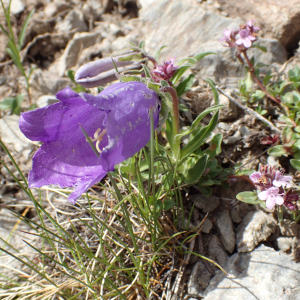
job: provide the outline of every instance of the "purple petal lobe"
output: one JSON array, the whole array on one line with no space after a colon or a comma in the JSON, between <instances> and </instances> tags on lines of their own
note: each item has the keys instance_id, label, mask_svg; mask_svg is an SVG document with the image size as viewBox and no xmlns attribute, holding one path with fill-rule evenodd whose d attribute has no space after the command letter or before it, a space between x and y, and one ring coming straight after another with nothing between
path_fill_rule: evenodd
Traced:
<instances>
[{"instance_id":1,"label":"purple petal lobe","mask_svg":"<svg viewBox=\"0 0 300 300\"><path fill-rule=\"evenodd\" d=\"M273 209L275 205L275 198L271 197L268 197L267 201L266 199L266 207L269 209Z\"/></svg>"},{"instance_id":2,"label":"purple petal lobe","mask_svg":"<svg viewBox=\"0 0 300 300\"><path fill-rule=\"evenodd\" d=\"M102 109L109 110L106 125L109 141L108 146L104 149L101 157L103 158L102 164L105 170L110 171L114 169L114 165L119 163L133 155L146 145L150 138L150 109L153 109L154 123L154 129L158 124L160 106L160 102L156 93L152 90L147 88L145 84L138 82L131 82L127 83L118 83L111 86L101 92L96 99L91 98L89 94L83 94L84 99L93 106L95 105Z\"/></svg>"}]
</instances>

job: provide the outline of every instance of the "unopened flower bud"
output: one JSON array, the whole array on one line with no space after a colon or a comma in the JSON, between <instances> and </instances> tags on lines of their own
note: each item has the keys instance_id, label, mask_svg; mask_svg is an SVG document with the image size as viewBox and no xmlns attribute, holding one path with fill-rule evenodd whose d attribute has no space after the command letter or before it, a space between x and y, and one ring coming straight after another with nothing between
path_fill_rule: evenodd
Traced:
<instances>
[{"instance_id":1,"label":"unopened flower bud","mask_svg":"<svg viewBox=\"0 0 300 300\"><path fill-rule=\"evenodd\" d=\"M80 67L75 74L75 81L84 87L89 88L96 87L107 83L113 81L117 79L115 75L116 72L115 65L120 73L126 71L141 68L142 54L137 52L133 52L127 54L111 57L104 58L96 61L90 62ZM139 61L135 61L132 59L140 59Z\"/></svg>"}]
</instances>

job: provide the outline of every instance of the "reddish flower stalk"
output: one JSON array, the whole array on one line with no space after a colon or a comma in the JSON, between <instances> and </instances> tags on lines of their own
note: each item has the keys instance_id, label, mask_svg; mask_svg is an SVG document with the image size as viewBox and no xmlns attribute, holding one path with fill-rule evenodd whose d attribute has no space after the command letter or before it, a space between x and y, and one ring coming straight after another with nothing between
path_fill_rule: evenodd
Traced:
<instances>
[{"instance_id":1,"label":"reddish flower stalk","mask_svg":"<svg viewBox=\"0 0 300 300\"><path fill-rule=\"evenodd\" d=\"M179 103L177 94L175 89L171 87L162 87L161 86L160 91L169 93L171 95L173 104L173 108L174 124L175 125L174 128L177 135L179 132Z\"/></svg>"},{"instance_id":2,"label":"reddish flower stalk","mask_svg":"<svg viewBox=\"0 0 300 300\"><path fill-rule=\"evenodd\" d=\"M263 84L260 81L256 76L255 73L254 68L246 52L246 50L242 51L242 52L247 62L251 75L254 80L269 99L279 104L281 103L281 100L278 99L273 96L269 93L267 91Z\"/></svg>"}]
</instances>

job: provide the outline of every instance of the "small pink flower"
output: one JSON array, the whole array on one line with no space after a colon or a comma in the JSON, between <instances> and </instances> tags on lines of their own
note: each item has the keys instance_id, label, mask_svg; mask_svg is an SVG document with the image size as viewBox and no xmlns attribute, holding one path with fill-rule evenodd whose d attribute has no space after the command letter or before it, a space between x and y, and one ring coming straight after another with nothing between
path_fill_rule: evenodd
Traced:
<instances>
[{"instance_id":1,"label":"small pink flower","mask_svg":"<svg viewBox=\"0 0 300 300\"><path fill-rule=\"evenodd\" d=\"M259 183L259 180L262 176L261 172L255 172L251 174L250 177L250 178L253 182L254 183Z\"/></svg>"},{"instance_id":2,"label":"small pink flower","mask_svg":"<svg viewBox=\"0 0 300 300\"><path fill-rule=\"evenodd\" d=\"M253 43L251 42L256 40L256 37L252 36L249 30L245 29L243 29L239 31L240 38L236 40L236 42L235 43L240 46L241 45L242 45L246 48L250 48L252 44Z\"/></svg>"},{"instance_id":3,"label":"small pink flower","mask_svg":"<svg viewBox=\"0 0 300 300\"><path fill-rule=\"evenodd\" d=\"M284 199L280 193L279 195L279 188L275 187L272 187L268 189L259 193L258 196L260 200L262 200L266 201L266 207L269 209L273 209L275 205L275 204L280 205L281 205L284 203Z\"/></svg>"},{"instance_id":4,"label":"small pink flower","mask_svg":"<svg viewBox=\"0 0 300 300\"><path fill-rule=\"evenodd\" d=\"M228 44L223 46L235 47L235 37L237 33L237 32L235 29L234 31L227 29L226 28L223 32L223 36L220 40L221 42L223 41Z\"/></svg>"},{"instance_id":5,"label":"small pink flower","mask_svg":"<svg viewBox=\"0 0 300 300\"><path fill-rule=\"evenodd\" d=\"M256 33L256 32L260 30L260 28L258 27L254 27L254 24L255 20L249 20L247 23L247 29L249 30L250 34Z\"/></svg>"},{"instance_id":6,"label":"small pink flower","mask_svg":"<svg viewBox=\"0 0 300 300\"><path fill-rule=\"evenodd\" d=\"M273 181L273 185L277 187L285 187L290 188L291 186L291 182L293 178L292 176L286 176L282 174L278 169L275 174L275 179Z\"/></svg>"},{"instance_id":7,"label":"small pink flower","mask_svg":"<svg viewBox=\"0 0 300 300\"><path fill-rule=\"evenodd\" d=\"M170 59L166 61L162 64L157 66L153 69L151 73L153 78L155 82L159 82L162 80L164 80L169 81L172 77L178 68L178 66L174 65L174 60L175 59L171 58Z\"/></svg>"}]
</instances>

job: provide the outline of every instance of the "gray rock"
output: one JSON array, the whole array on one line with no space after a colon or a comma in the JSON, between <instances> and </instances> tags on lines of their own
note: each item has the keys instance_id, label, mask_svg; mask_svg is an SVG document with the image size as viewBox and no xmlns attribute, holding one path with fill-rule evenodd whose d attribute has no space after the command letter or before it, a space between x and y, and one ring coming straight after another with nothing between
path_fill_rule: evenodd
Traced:
<instances>
[{"instance_id":1,"label":"gray rock","mask_svg":"<svg viewBox=\"0 0 300 300\"><path fill-rule=\"evenodd\" d=\"M25 5L22 0L12 0L11 2L11 6L10 10L11 14L16 15L24 11L25 7Z\"/></svg>"},{"instance_id":2,"label":"gray rock","mask_svg":"<svg viewBox=\"0 0 300 300\"><path fill-rule=\"evenodd\" d=\"M206 218L203 224L203 226L201 232L208 234L212 228L213 226L213 224L209 218Z\"/></svg>"},{"instance_id":3,"label":"gray rock","mask_svg":"<svg viewBox=\"0 0 300 300\"><path fill-rule=\"evenodd\" d=\"M201 295L207 287L212 276L210 272L208 271L203 262L199 261L194 265L194 266L188 282L188 294L191 295Z\"/></svg>"},{"instance_id":4,"label":"gray rock","mask_svg":"<svg viewBox=\"0 0 300 300\"><path fill-rule=\"evenodd\" d=\"M291 249L292 243L293 238L291 237L278 237L277 239L277 243L279 250L283 251L283 252L287 251Z\"/></svg>"},{"instance_id":5,"label":"gray rock","mask_svg":"<svg viewBox=\"0 0 300 300\"><path fill-rule=\"evenodd\" d=\"M295 300L300 299L300 289L298 288L300 284L300 277L299 266L288 256L280 252L277 252L271 248L262 245L250 253L238 253L230 257L224 269L230 274L229 278L220 271L211 281L204 294L204 300L267 300L271 299L290 300Z\"/></svg>"},{"instance_id":6,"label":"gray rock","mask_svg":"<svg viewBox=\"0 0 300 300\"><path fill-rule=\"evenodd\" d=\"M225 121L235 119L237 118L237 109L236 105L225 96L222 94L220 94L219 97L219 103L220 105L224 105L224 108L221 109L219 113L219 120L221 121ZM229 90L225 90L225 93L229 95L231 94L231 91ZM211 104L214 105L214 103Z\"/></svg>"},{"instance_id":7,"label":"gray rock","mask_svg":"<svg viewBox=\"0 0 300 300\"><path fill-rule=\"evenodd\" d=\"M84 49L92 46L102 41L103 38L101 32L94 32L88 33L87 32L81 33L76 33L73 38L68 44L62 56L55 61L51 66L49 70L53 72L57 72L59 76L63 76L67 70L73 67L77 64L79 57L80 52Z\"/></svg>"},{"instance_id":8,"label":"gray rock","mask_svg":"<svg viewBox=\"0 0 300 300\"><path fill-rule=\"evenodd\" d=\"M243 125L242 125L239 130L240 133L242 137L247 136L251 133L250 132L247 126Z\"/></svg>"},{"instance_id":9,"label":"gray rock","mask_svg":"<svg viewBox=\"0 0 300 300\"><path fill-rule=\"evenodd\" d=\"M220 233L221 239L222 244L226 250L230 253L234 252L235 244L235 233L233 228L233 224L229 213L227 209L225 209L218 218L216 224Z\"/></svg>"},{"instance_id":10,"label":"gray rock","mask_svg":"<svg viewBox=\"0 0 300 300\"><path fill-rule=\"evenodd\" d=\"M87 27L84 20L84 16L82 12L81 11L77 9L73 9L67 14L63 21L57 23L55 27L56 31L59 32L67 32L73 29L76 29L77 32L83 32L87 30Z\"/></svg>"},{"instance_id":11,"label":"gray rock","mask_svg":"<svg viewBox=\"0 0 300 300\"><path fill-rule=\"evenodd\" d=\"M217 126L219 128L225 131L229 131L231 127L231 125L227 123L223 122L219 122Z\"/></svg>"},{"instance_id":12,"label":"gray rock","mask_svg":"<svg viewBox=\"0 0 300 300\"><path fill-rule=\"evenodd\" d=\"M225 121L232 120L237 118L237 108L235 104L226 97L224 95L220 94L219 97L219 103L220 105L224 105L224 108L221 109L219 113L219 120L221 121ZM231 91L229 90L225 90L225 93L229 95L231 94ZM210 105L215 105L214 100L213 103Z\"/></svg>"},{"instance_id":13,"label":"gray rock","mask_svg":"<svg viewBox=\"0 0 300 300\"><path fill-rule=\"evenodd\" d=\"M212 236L212 237L209 242L208 248L209 258L210 258L216 262L221 266L224 267L227 261L228 257L225 250L224 251L220 244L220 243L216 236ZM215 266L211 265L212 268L215 268L213 267Z\"/></svg>"},{"instance_id":14,"label":"gray rock","mask_svg":"<svg viewBox=\"0 0 300 300\"><path fill-rule=\"evenodd\" d=\"M242 21L240 18L233 19L224 17L219 14L206 10L204 6L191 1L173 0L174 1L164 0L159 1L151 0L141 0L140 18L144 21L144 26L142 26L142 38L146 43L146 49L151 53L155 53L162 44L169 46L161 54L161 59L164 60L171 56L180 59L187 56L209 51L215 52L215 55L209 55L196 64L194 69L197 70L200 76L209 77L235 77L244 76L244 68L235 56L235 50L231 48L222 46L219 40L222 36L223 29L227 29L238 28ZM266 64L270 64L275 61L282 62L286 60L287 56L284 48L277 40L271 39L259 39L260 44L266 46L269 51L265 53L258 49L253 50L258 57L257 61L261 61ZM180 12L180 18L178 18L178 12Z\"/></svg>"},{"instance_id":15,"label":"gray rock","mask_svg":"<svg viewBox=\"0 0 300 300\"><path fill-rule=\"evenodd\" d=\"M66 1L53 1L49 3L48 3L46 7L44 9L44 15L46 19L49 19L55 16L59 13L67 9L68 9L68 5L64 2Z\"/></svg>"},{"instance_id":16,"label":"gray rock","mask_svg":"<svg viewBox=\"0 0 300 300\"><path fill-rule=\"evenodd\" d=\"M250 19L255 19L255 25L263 29L264 36L277 38L284 46L290 50L297 45L299 38L298 34L300 30L300 22L298 22L299 18L300 6L299 0L286 0L282 2L280 1L262 1L250 0L246 1L226 0L220 0L218 1L221 5L221 9L227 12L232 17L241 16L245 22Z\"/></svg>"},{"instance_id":17,"label":"gray rock","mask_svg":"<svg viewBox=\"0 0 300 300\"><path fill-rule=\"evenodd\" d=\"M71 82L69 78L63 78L59 77L58 70L53 67L51 67L49 71L47 70L35 69L31 77L31 85L33 88L33 90L40 91L41 94L37 95L36 95L35 99L43 95L54 95L59 91L68 86L72 83Z\"/></svg>"},{"instance_id":18,"label":"gray rock","mask_svg":"<svg viewBox=\"0 0 300 300\"><path fill-rule=\"evenodd\" d=\"M16 152L20 154L27 159L28 159L29 155L32 150L31 149L32 142L24 136L24 134L20 131L19 126L19 117L15 115L7 115L1 118L0 119L0 137L2 141L6 144L12 144Z\"/></svg>"},{"instance_id":19,"label":"gray rock","mask_svg":"<svg viewBox=\"0 0 300 300\"><path fill-rule=\"evenodd\" d=\"M238 209L235 208L237 207L232 207L231 212L230 210L230 215L233 222L236 223L240 223L242 220L240 213Z\"/></svg>"},{"instance_id":20,"label":"gray rock","mask_svg":"<svg viewBox=\"0 0 300 300\"><path fill-rule=\"evenodd\" d=\"M203 211L204 213L211 212L218 207L220 203L219 199L213 196L211 196L207 197L201 194L197 194L195 195L191 195L190 198L195 204L195 206Z\"/></svg>"},{"instance_id":21,"label":"gray rock","mask_svg":"<svg viewBox=\"0 0 300 300\"><path fill-rule=\"evenodd\" d=\"M297 223L293 221L284 219L283 222L279 223L279 227L280 231L283 236L291 237L298 236L299 231L300 227L300 224Z\"/></svg>"},{"instance_id":22,"label":"gray rock","mask_svg":"<svg viewBox=\"0 0 300 300\"><path fill-rule=\"evenodd\" d=\"M40 108L45 107L54 103L59 102L59 101L55 96L51 95L44 95L40 97L39 97L37 101L36 100L37 107L39 107Z\"/></svg>"},{"instance_id":23,"label":"gray rock","mask_svg":"<svg viewBox=\"0 0 300 300\"><path fill-rule=\"evenodd\" d=\"M241 140L241 137L239 132L237 131L235 135L227 137L228 138L225 138L223 142L224 142L224 144L228 145L232 145L236 143L237 141Z\"/></svg>"},{"instance_id":24,"label":"gray rock","mask_svg":"<svg viewBox=\"0 0 300 300\"><path fill-rule=\"evenodd\" d=\"M273 166L280 167L279 158L280 157L277 157L269 155L267 159L267 164L271 166Z\"/></svg>"},{"instance_id":25,"label":"gray rock","mask_svg":"<svg viewBox=\"0 0 300 300\"><path fill-rule=\"evenodd\" d=\"M237 236L236 234L238 252L249 252L253 250L261 241L265 241L276 229L276 222L273 216L267 214L262 211L255 211L253 212L249 212L244 219L240 225L237 230Z\"/></svg>"}]
</instances>

